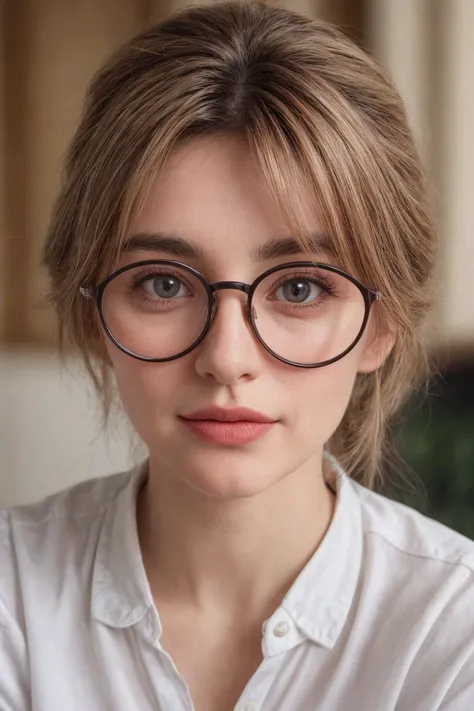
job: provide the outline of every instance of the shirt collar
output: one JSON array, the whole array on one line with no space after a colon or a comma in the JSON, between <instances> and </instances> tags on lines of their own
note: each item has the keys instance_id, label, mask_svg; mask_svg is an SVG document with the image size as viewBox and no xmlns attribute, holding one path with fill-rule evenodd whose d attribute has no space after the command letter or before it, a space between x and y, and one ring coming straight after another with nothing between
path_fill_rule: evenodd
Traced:
<instances>
[{"instance_id":1,"label":"shirt collar","mask_svg":"<svg viewBox=\"0 0 474 711\"><path fill-rule=\"evenodd\" d=\"M300 574L286 595L281 606L307 638L327 648L333 648L347 619L356 592L362 561L363 533L360 503L353 483L333 457L326 453L331 470L326 478L327 483L335 490L337 496L335 509L329 529L317 550Z\"/></svg>"},{"instance_id":2,"label":"shirt collar","mask_svg":"<svg viewBox=\"0 0 474 711\"><path fill-rule=\"evenodd\" d=\"M331 465L326 481L337 493L335 510L330 526L323 540L286 595L279 609L283 609L304 636L327 648L333 648L348 616L355 594L361 567L363 534L360 502L352 482L332 456L325 454ZM136 521L136 494L147 477L147 462L128 474L123 488L106 512L100 536L94 565L92 585L92 613L94 618L110 626L122 628L134 625L151 610L155 611L152 595L144 567L139 545ZM154 635L160 633L160 625L156 612L151 617Z\"/></svg>"},{"instance_id":3,"label":"shirt collar","mask_svg":"<svg viewBox=\"0 0 474 711\"><path fill-rule=\"evenodd\" d=\"M124 485L106 511L100 535L93 569L91 609L94 618L110 626L117 627L128 627L138 622L153 605L153 598L144 567L139 543L136 519L136 501L138 492L147 475L147 462L125 474Z\"/></svg>"}]
</instances>

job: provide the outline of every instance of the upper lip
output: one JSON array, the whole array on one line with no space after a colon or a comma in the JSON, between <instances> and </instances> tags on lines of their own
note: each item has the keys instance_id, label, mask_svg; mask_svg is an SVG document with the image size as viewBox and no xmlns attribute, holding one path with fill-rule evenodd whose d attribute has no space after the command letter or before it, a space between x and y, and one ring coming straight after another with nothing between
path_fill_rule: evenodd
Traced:
<instances>
[{"instance_id":1,"label":"upper lip","mask_svg":"<svg viewBox=\"0 0 474 711\"><path fill-rule=\"evenodd\" d=\"M208 407L182 416L189 420L212 420L229 422L246 421L265 423L276 422L275 418L269 417L257 411L243 407L232 408L212 407Z\"/></svg>"}]
</instances>

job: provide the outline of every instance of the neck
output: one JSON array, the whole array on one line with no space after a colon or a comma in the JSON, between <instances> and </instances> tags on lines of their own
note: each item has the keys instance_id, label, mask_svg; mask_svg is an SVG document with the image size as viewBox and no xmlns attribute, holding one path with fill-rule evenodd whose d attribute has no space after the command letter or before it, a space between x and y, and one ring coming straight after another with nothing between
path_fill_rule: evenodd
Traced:
<instances>
[{"instance_id":1,"label":"neck","mask_svg":"<svg viewBox=\"0 0 474 711\"><path fill-rule=\"evenodd\" d=\"M324 482L321 463L310 461L267 490L251 497L230 500L213 498L194 489L176 477L164 475L161 466L151 458L147 483L139 494L137 505L138 530L145 566L155 600L161 604L179 601L180 605L202 609L224 609L260 616L273 611L319 545L329 526L334 511L334 496Z\"/></svg>"}]
</instances>

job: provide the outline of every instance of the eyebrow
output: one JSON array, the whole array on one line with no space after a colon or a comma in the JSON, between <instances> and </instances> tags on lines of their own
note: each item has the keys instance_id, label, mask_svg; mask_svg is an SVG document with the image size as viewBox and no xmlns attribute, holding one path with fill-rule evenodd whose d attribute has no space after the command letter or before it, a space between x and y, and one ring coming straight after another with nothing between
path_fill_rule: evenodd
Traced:
<instances>
[{"instance_id":1,"label":"eyebrow","mask_svg":"<svg viewBox=\"0 0 474 711\"><path fill-rule=\"evenodd\" d=\"M144 232L132 236L126 243L124 247L124 252L139 251L148 251L161 252L171 256L181 258L203 260L205 255L201 247L192 241L176 235L161 233ZM314 233L310 235L306 251L293 237L273 238L252 250L252 255L257 261L262 262L273 259L301 254L306 252L311 253L319 253L334 254L334 249L328 236L323 233Z\"/></svg>"},{"instance_id":2,"label":"eyebrow","mask_svg":"<svg viewBox=\"0 0 474 711\"><path fill-rule=\"evenodd\" d=\"M309 238L306 249L293 237L286 237L274 239L268 241L254 250L254 255L258 261L265 261L281 257L296 255L303 253L326 253L332 255L334 254L334 249L328 236L322 233L312 233Z\"/></svg>"},{"instance_id":3,"label":"eyebrow","mask_svg":"<svg viewBox=\"0 0 474 711\"><path fill-rule=\"evenodd\" d=\"M164 252L171 256L183 258L190 258L201 259L205 256L203 250L193 242L178 236L170 234L145 232L132 236L126 243L124 247L124 252L137 251L149 251Z\"/></svg>"}]
</instances>

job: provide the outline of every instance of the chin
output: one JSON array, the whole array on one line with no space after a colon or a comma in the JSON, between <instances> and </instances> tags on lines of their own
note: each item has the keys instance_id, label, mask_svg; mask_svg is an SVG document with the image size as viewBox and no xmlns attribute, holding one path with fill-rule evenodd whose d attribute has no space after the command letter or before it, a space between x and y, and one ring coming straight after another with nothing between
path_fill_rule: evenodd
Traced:
<instances>
[{"instance_id":1,"label":"chin","mask_svg":"<svg viewBox=\"0 0 474 711\"><path fill-rule=\"evenodd\" d=\"M205 474L196 472L195 476L190 476L185 479L188 484L208 497L220 499L240 499L253 497L261 493L270 487L275 482L249 476L248 473L228 472L219 471L214 474L207 472Z\"/></svg>"},{"instance_id":2,"label":"chin","mask_svg":"<svg viewBox=\"0 0 474 711\"><path fill-rule=\"evenodd\" d=\"M195 453L192 460L173 462L172 471L186 473L181 475L181 479L192 488L201 492L209 497L225 499L235 499L251 497L259 494L268 489L284 476L283 472L278 477L278 469L270 464L269 457L265 457L240 450L223 452L203 452Z\"/></svg>"}]
</instances>

